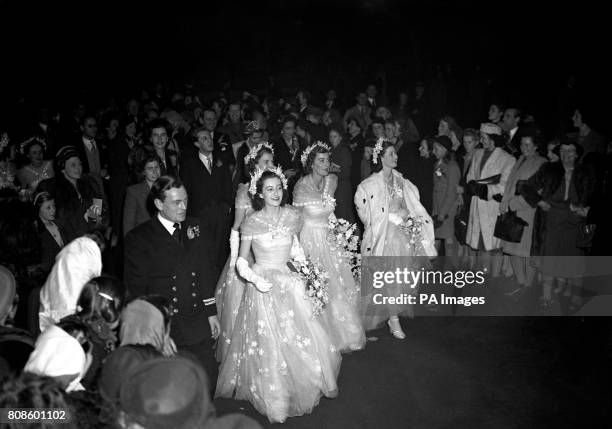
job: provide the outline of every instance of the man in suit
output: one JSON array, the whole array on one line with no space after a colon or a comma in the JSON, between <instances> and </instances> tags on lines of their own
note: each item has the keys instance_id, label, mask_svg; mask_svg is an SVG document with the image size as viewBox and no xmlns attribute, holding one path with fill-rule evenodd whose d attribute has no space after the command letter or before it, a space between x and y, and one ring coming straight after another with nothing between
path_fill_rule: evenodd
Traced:
<instances>
[{"instance_id":1,"label":"man in suit","mask_svg":"<svg viewBox=\"0 0 612 429\"><path fill-rule=\"evenodd\" d=\"M517 108L512 107L506 109L502 118L501 126L505 132L505 137L506 143L503 149L517 158L520 156L520 143L522 136L522 130L519 125L521 121L522 111Z\"/></svg>"},{"instance_id":2,"label":"man in suit","mask_svg":"<svg viewBox=\"0 0 612 429\"><path fill-rule=\"evenodd\" d=\"M233 203L232 192L232 174L222 156L215 150L212 137L208 129L200 128L193 132L193 143L197 150L195 154L186 155L182 158L181 173L181 178L187 189L190 203L187 215L195 217L208 224L212 232L215 265L220 272L228 256L227 239L230 227L229 215Z\"/></svg>"},{"instance_id":3,"label":"man in suit","mask_svg":"<svg viewBox=\"0 0 612 429\"><path fill-rule=\"evenodd\" d=\"M331 89L327 91L326 95L326 99L324 104L325 106L325 110L330 110L335 109L339 111L342 111L343 109L338 100L336 91L333 89Z\"/></svg>"},{"instance_id":4,"label":"man in suit","mask_svg":"<svg viewBox=\"0 0 612 429\"><path fill-rule=\"evenodd\" d=\"M257 121L251 121L246 127L245 132L246 140L238 142L232 145L232 149L234 153L234 157L236 158L236 167L233 178L234 186L234 190L236 189L238 184L246 181L248 177L245 171L245 163L244 159L248 154L252 148L256 146L261 142L264 130L260 129Z\"/></svg>"},{"instance_id":5,"label":"man in suit","mask_svg":"<svg viewBox=\"0 0 612 429\"><path fill-rule=\"evenodd\" d=\"M297 181L301 168L301 164L300 157L302 152L305 148L305 144L296 134L296 119L290 115L283 119L281 126L281 136L273 141L275 163L281 167L289 182L289 187L288 192L291 197L292 194L292 188Z\"/></svg>"},{"instance_id":6,"label":"man in suit","mask_svg":"<svg viewBox=\"0 0 612 429\"><path fill-rule=\"evenodd\" d=\"M344 118L345 124L349 118L353 117L358 121L359 127L363 130L367 129L371 122L371 117L372 109L368 105L368 100L367 96L365 92L362 92L357 95L356 100L356 105L348 109L345 113Z\"/></svg>"},{"instance_id":7,"label":"man in suit","mask_svg":"<svg viewBox=\"0 0 612 429\"><path fill-rule=\"evenodd\" d=\"M203 127L209 132L213 142L215 151L225 164L229 166L232 172L235 165L235 161L232 150L230 138L219 129L217 129L218 120L216 112L212 110L204 110L202 115L203 119Z\"/></svg>"},{"instance_id":8,"label":"man in suit","mask_svg":"<svg viewBox=\"0 0 612 429\"><path fill-rule=\"evenodd\" d=\"M211 257L212 240L209 226L197 219L186 217L188 205L187 191L180 180L171 176L162 176L154 183L149 196L155 207L157 213L149 220L128 233L125 243L125 266L124 279L130 294L134 298L146 295L155 294L163 296L171 302L173 309L171 335L179 350L195 355L208 374L211 380L211 386L215 386L217 367L213 349L213 340L219 336L220 328L215 306L214 291L217 278Z\"/></svg>"},{"instance_id":9,"label":"man in suit","mask_svg":"<svg viewBox=\"0 0 612 429\"><path fill-rule=\"evenodd\" d=\"M81 138L74 145L79 153L82 163L83 169L83 173L87 173L96 180L101 189L103 188L103 183L102 179L107 176L107 162L104 156L103 149L100 143L96 141L96 137L98 130L96 118L90 115L85 115L81 122L80 128L82 132Z\"/></svg>"},{"instance_id":10,"label":"man in suit","mask_svg":"<svg viewBox=\"0 0 612 429\"><path fill-rule=\"evenodd\" d=\"M219 132L227 135L232 145L242 140L245 127L242 121L241 114L241 105L238 103L233 103L228 106L228 114L227 116L229 120L226 124L219 128Z\"/></svg>"}]
</instances>

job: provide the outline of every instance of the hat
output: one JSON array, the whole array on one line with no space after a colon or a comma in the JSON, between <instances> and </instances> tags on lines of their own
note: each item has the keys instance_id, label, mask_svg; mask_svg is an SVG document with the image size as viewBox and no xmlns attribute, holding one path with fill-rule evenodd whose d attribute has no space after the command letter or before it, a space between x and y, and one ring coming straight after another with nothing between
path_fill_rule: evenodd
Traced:
<instances>
[{"instance_id":1,"label":"hat","mask_svg":"<svg viewBox=\"0 0 612 429\"><path fill-rule=\"evenodd\" d=\"M67 161L72 157L76 157L80 158L79 154L77 150L74 146L65 146L60 148L56 154L55 160L59 170L63 170Z\"/></svg>"},{"instance_id":2,"label":"hat","mask_svg":"<svg viewBox=\"0 0 612 429\"><path fill-rule=\"evenodd\" d=\"M2 324L12 308L16 293L16 281L14 276L8 269L3 266L0 266L0 324Z\"/></svg>"},{"instance_id":3,"label":"hat","mask_svg":"<svg viewBox=\"0 0 612 429\"><path fill-rule=\"evenodd\" d=\"M106 357L103 365L98 383L99 391L102 397L114 404L119 401L121 387L123 383L130 375L132 371L145 361L163 356L153 346L147 345L127 345L119 347Z\"/></svg>"},{"instance_id":4,"label":"hat","mask_svg":"<svg viewBox=\"0 0 612 429\"><path fill-rule=\"evenodd\" d=\"M452 140L448 137L444 135L439 135L441 136L435 136L434 141L444 147L447 151L451 151L452 149Z\"/></svg>"},{"instance_id":5,"label":"hat","mask_svg":"<svg viewBox=\"0 0 612 429\"><path fill-rule=\"evenodd\" d=\"M480 132L487 134L493 135L497 135L501 136L502 135L502 131L501 127L496 124L492 123L482 123L480 127Z\"/></svg>"},{"instance_id":6,"label":"hat","mask_svg":"<svg viewBox=\"0 0 612 429\"><path fill-rule=\"evenodd\" d=\"M149 429L183 428L202 427L214 412L208 391L208 379L202 367L196 363L184 358L157 358L143 362L134 369L121 387L120 394L120 407L127 415L129 419Z\"/></svg>"}]
</instances>

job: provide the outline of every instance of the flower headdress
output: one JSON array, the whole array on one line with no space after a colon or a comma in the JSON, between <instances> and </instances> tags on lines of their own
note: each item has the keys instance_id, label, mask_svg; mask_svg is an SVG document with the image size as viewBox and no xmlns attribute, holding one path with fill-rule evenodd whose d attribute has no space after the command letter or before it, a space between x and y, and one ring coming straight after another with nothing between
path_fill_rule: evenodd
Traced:
<instances>
[{"instance_id":1,"label":"flower headdress","mask_svg":"<svg viewBox=\"0 0 612 429\"><path fill-rule=\"evenodd\" d=\"M378 162L378 158L383 148L383 144L386 140L382 137L380 137L377 141L375 147L374 145L372 156L372 160L373 164L377 164Z\"/></svg>"},{"instance_id":2,"label":"flower headdress","mask_svg":"<svg viewBox=\"0 0 612 429\"><path fill-rule=\"evenodd\" d=\"M320 141L318 141L313 144L307 147L303 152L300 159L303 167L306 167L307 160L309 155L314 148L318 146L323 148L328 151L332 151L331 150L330 146L327 145Z\"/></svg>"},{"instance_id":3,"label":"flower headdress","mask_svg":"<svg viewBox=\"0 0 612 429\"><path fill-rule=\"evenodd\" d=\"M46 144L44 140L36 136L34 136L30 138L21 143L19 148L20 152L22 155L26 155L25 153L25 149L27 145L34 141L38 143L43 147L43 151L46 150Z\"/></svg>"},{"instance_id":4,"label":"flower headdress","mask_svg":"<svg viewBox=\"0 0 612 429\"><path fill-rule=\"evenodd\" d=\"M280 178L284 190L288 190L288 183L287 179L283 173L280 166L275 167L269 167L265 169L257 168L254 174L251 175L251 179L249 189L249 193L254 196L256 194L257 184L260 179L261 179L262 175L265 171L270 171Z\"/></svg>"},{"instance_id":5,"label":"flower headdress","mask_svg":"<svg viewBox=\"0 0 612 429\"><path fill-rule=\"evenodd\" d=\"M244 159L245 164L247 164L248 163L250 159L255 159L259 151L263 148L268 148L274 155L274 150L272 146L267 142L262 142L257 145L251 149Z\"/></svg>"}]
</instances>

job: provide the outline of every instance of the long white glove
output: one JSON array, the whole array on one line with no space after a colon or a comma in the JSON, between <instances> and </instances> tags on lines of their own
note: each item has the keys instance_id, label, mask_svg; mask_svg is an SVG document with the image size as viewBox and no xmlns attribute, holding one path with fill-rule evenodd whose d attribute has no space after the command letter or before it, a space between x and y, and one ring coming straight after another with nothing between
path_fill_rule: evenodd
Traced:
<instances>
[{"instance_id":1,"label":"long white glove","mask_svg":"<svg viewBox=\"0 0 612 429\"><path fill-rule=\"evenodd\" d=\"M238 257L236 264L237 269L239 274L246 280L254 284L254 285L260 292L264 293L268 292L272 288L272 284L260 276L256 275L253 271L249 266L247 260L241 257Z\"/></svg>"},{"instance_id":2,"label":"long white glove","mask_svg":"<svg viewBox=\"0 0 612 429\"><path fill-rule=\"evenodd\" d=\"M240 244L240 235L238 231L232 229L230 235L230 267L233 268L236 264L238 256Z\"/></svg>"}]
</instances>

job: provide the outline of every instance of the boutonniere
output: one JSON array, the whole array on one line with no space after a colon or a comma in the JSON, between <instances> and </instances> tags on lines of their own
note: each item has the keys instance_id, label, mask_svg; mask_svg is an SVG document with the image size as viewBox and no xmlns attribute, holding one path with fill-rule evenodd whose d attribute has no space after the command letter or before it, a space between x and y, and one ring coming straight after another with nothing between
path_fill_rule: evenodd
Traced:
<instances>
[{"instance_id":1,"label":"boutonniere","mask_svg":"<svg viewBox=\"0 0 612 429\"><path fill-rule=\"evenodd\" d=\"M194 237L199 237L200 233L199 226L189 226L187 230L187 236L190 240L196 238Z\"/></svg>"},{"instance_id":2,"label":"boutonniere","mask_svg":"<svg viewBox=\"0 0 612 429\"><path fill-rule=\"evenodd\" d=\"M221 160L217 160L216 165L216 167L220 167L223 166L223 162Z\"/></svg>"},{"instance_id":3,"label":"boutonniere","mask_svg":"<svg viewBox=\"0 0 612 429\"><path fill-rule=\"evenodd\" d=\"M443 175L443 173L440 168L439 168L435 170L435 175L438 177L442 177Z\"/></svg>"}]
</instances>

